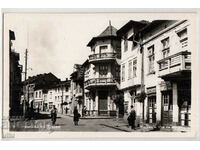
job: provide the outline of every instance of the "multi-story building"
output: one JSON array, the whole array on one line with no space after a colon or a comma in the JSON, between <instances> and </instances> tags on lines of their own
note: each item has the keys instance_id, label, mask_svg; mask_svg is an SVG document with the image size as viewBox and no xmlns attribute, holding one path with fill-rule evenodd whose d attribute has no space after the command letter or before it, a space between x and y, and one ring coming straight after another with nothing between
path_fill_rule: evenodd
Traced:
<instances>
[{"instance_id":1,"label":"multi-story building","mask_svg":"<svg viewBox=\"0 0 200 150\"><path fill-rule=\"evenodd\" d=\"M15 33L13 31L9 30L9 49L10 67L10 87L9 85L10 91L9 109L9 115L12 116L17 116L22 115L22 107L20 105L20 96L22 92L22 83L21 79L22 69L22 65L19 64L20 57L19 53L15 52L14 48L13 47L13 40L15 40Z\"/></svg>"},{"instance_id":2,"label":"multi-story building","mask_svg":"<svg viewBox=\"0 0 200 150\"><path fill-rule=\"evenodd\" d=\"M55 105L56 109L57 107L58 113L66 114L69 113L71 108L70 106L71 102L70 95L70 80L66 79L65 81L61 81L53 86L52 87L52 88L48 90L46 98L46 103L45 103L47 110L51 110L52 106Z\"/></svg>"},{"instance_id":3,"label":"multi-story building","mask_svg":"<svg viewBox=\"0 0 200 150\"><path fill-rule=\"evenodd\" d=\"M59 83L61 81L56 76L51 73L46 74L46 73L44 74L40 74L36 76L30 77L26 80L23 83L23 98L28 104L28 108L31 108L36 109L39 111L44 111L45 107L45 104L44 104L47 99L47 95L48 89L49 89L53 88L51 87Z\"/></svg>"},{"instance_id":4,"label":"multi-story building","mask_svg":"<svg viewBox=\"0 0 200 150\"><path fill-rule=\"evenodd\" d=\"M157 20L150 23L144 21L140 22L131 21L121 28L118 33L122 38L121 43L122 47L121 74L121 88L124 92L125 100L125 104L128 108L127 111L129 112L130 105L134 105L136 110L138 123L142 120L150 124L159 123L164 126L169 125L183 125L190 126L190 117L191 95L191 49L189 48L190 42L188 35L190 32L190 22L186 20ZM141 101L141 92L144 92L144 101Z\"/></svg>"},{"instance_id":5,"label":"multi-story building","mask_svg":"<svg viewBox=\"0 0 200 150\"><path fill-rule=\"evenodd\" d=\"M100 35L91 39L87 46L91 47L91 53L89 56L88 62L85 64L84 79L84 87L86 95L85 100L86 105L88 111L90 115L116 115L116 106L113 99L115 96L119 86L119 81L120 67L118 63L119 63L120 55L120 39L116 34L117 29L112 26L111 27L111 23Z\"/></svg>"}]
</instances>

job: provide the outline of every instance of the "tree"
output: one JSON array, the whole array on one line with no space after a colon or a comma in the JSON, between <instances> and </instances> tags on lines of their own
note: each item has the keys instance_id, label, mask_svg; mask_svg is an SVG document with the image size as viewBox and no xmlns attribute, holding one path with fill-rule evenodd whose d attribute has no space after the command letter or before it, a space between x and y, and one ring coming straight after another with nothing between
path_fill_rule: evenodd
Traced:
<instances>
[{"instance_id":1,"label":"tree","mask_svg":"<svg viewBox=\"0 0 200 150\"><path fill-rule=\"evenodd\" d=\"M124 96L122 92L118 92L117 94L113 96L113 100L116 105L117 111L116 116L117 114L117 118L119 118L119 107L124 105Z\"/></svg>"}]
</instances>

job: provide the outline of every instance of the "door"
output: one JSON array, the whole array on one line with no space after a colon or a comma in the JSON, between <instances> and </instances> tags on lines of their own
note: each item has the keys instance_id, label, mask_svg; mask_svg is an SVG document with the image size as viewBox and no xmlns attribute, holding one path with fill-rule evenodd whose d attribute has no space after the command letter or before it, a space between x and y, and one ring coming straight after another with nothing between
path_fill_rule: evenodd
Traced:
<instances>
[{"instance_id":1,"label":"door","mask_svg":"<svg viewBox=\"0 0 200 150\"><path fill-rule=\"evenodd\" d=\"M148 97L148 123L152 124L156 123L156 96L150 96L152 97Z\"/></svg>"},{"instance_id":2,"label":"door","mask_svg":"<svg viewBox=\"0 0 200 150\"><path fill-rule=\"evenodd\" d=\"M98 102L99 106L98 104L99 115L107 115L108 113L107 103L108 91L100 91L98 92L99 96L99 104Z\"/></svg>"},{"instance_id":3,"label":"door","mask_svg":"<svg viewBox=\"0 0 200 150\"><path fill-rule=\"evenodd\" d=\"M165 126L171 126L172 124L172 120L173 118L172 119L173 115L172 117L173 112L172 114L173 109L172 111L173 106L172 101L172 92L170 91L166 91L168 92L163 92L162 95L162 125Z\"/></svg>"}]
</instances>

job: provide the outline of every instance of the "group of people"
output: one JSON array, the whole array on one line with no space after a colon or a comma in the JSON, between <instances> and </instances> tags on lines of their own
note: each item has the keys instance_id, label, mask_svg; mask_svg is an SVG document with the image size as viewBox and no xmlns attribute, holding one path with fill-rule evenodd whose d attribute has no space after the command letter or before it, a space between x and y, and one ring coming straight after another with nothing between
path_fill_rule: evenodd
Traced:
<instances>
[{"instance_id":1,"label":"group of people","mask_svg":"<svg viewBox=\"0 0 200 150\"><path fill-rule=\"evenodd\" d=\"M127 119L128 121L129 126L133 129L135 130L135 123L136 117L136 113L133 106L131 104L131 110L129 115ZM74 125L77 126L80 118L81 116L79 112L78 111L77 107L75 105L73 113L74 115L73 117ZM57 110L54 105L53 108L51 111L51 117L52 125L55 125L56 120L57 116ZM83 113L85 116L85 111ZM86 110L86 108L83 109Z\"/></svg>"},{"instance_id":2,"label":"group of people","mask_svg":"<svg viewBox=\"0 0 200 150\"><path fill-rule=\"evenodd\" d=\"M73 113L74 115L73 119L75 127L76 125L77 127L79 119L81 116L79 112L78 111L77 107L75 105ZM57 110L55 106L56 105L54 105L51 111L51 117L52 125L55 125L57 117Z\"/></svg>"}]
</instances>

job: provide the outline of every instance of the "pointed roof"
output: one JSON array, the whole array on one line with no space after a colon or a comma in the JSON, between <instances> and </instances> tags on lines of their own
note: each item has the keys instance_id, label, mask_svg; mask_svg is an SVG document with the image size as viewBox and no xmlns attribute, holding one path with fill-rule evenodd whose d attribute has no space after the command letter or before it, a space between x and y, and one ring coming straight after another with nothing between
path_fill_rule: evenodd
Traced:
<instances>
[{"instance_id":1,"label":"pointed roof","mask_svg":"<svg viewBox=\"0 0 200 150\"><path fill-rule=\"evenodd\" d=\"M117 39L119 39L117 35L117 29L110 24L101 34L95 37L93 37L87 45L88 46L92 46L96 40L107 39L114 39L112 38Z\"/></svg>"},{"instance_id":2,"label":"pointed roof","mask_svg":"<svg viewBox=\"0 0 200 150\"><path fill-rule=\"evenodd\" d=\"M114 27L110 25L110 26L107 27L98 37L112 36L117 36L116 31L117 33L117 29Z\"/></svg>"}]
</instances>

